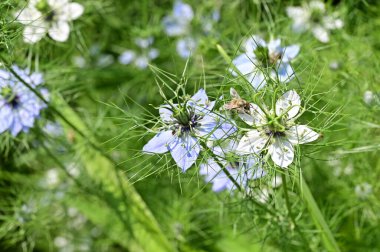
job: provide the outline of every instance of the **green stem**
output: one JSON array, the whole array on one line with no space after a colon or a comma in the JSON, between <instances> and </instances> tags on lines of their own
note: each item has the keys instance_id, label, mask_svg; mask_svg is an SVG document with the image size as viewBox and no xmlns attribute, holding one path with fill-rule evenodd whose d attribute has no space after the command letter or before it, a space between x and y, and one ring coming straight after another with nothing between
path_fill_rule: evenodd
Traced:
<instances>
[{"instance_id":1,"label":"green stem","mask_svg":"<svg viewBox=\"0 0 380 252\"><path fill-rule=\"evenodd\" d=\"M299 189L307 206L315 224L320 231L321 237L326 249L332 252L339 252L340 250L336 241L318 206L306 182L303 177L301 171L300 176L298 183Z\"/></svg>"}]
</instances>

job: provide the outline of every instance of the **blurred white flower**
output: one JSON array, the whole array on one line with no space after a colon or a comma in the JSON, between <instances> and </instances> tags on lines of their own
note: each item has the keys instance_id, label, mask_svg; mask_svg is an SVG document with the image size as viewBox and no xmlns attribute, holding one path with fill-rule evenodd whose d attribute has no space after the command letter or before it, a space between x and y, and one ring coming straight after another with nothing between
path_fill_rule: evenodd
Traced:
<instances>
[{"instance_id":1,"label":"blurred white flower","mask_svg":"<svg viewBox=\"0 0 380 252\"><path fill-rule=\"evenodd\" d=\"M355 186L355 193L359 199L365 199L369 197L372 192L372 185L366 182L359 184Z\"/></svg>"},{"instance_id":2,"label":"blurred white flower","mask_svg":"<svg viewBox=\"0 0 380 252\"><path fill-rule=\"evenodd\" d=\"M363 100L367 105L371 105L373 103L374 99L374 97L375 97L373 92L369 90L365 91L363 96Z\"/></svg>"},{"instance_id":3,"label":"blurred white flower","mask_svg":"<svg viewBox=\"0 0 380 252\"><path fill-rule=\"evenodd\" d=\"M59 174L58 170L54 168L47 170L45 177L45 184L49 187L53 187L59 184L60 181Z\"/></svg>"},{"instance_id":4,"label":"blurred white flower","mask_svg":"<svg viewBox=\"0 0 380 252\"><path fill-rule=\"evenodd\" d=\"M293 6L286 8L287 15L293 20L293 31L300 33L309 30L313 33L314 37L318 39L321 42L325 43L329 42L329 36L330 30L338 29L342 28L344 24L342 20L326 14L326 9L324 3L320 1L315 0L300 6L295 7Z\"/></svg>"},{"instance_id":5,"label":"blurred white flower","mask_svg":"<svg viewBox=\"0 0 380 252\"><path fill-rule=\"evenodd\" d=\"M78 18L83 14L84 10L83 6L77 3L72 3L68 0L30 0L26 7L16 13L16 17L17 21L26 26L23 32L24 41L27 43L35 43L42 39L47 33L54 41L63 42L67 40L69 36L70 30L69 22Z\"/></svg>"},{"instance_id":6,"label":"blurred white flower","mask_svg":"<svg viewBox=\"0 0 380 252\"><path fill-rule=\"evenodd\" d=\"M241 138L236 151L242 155L259 154L264 151L268 151L274 163L283 168L287 167L294 161L294 145L309 143L316 140L320 135L305 125L296 125L295 120L298 116L301 105L301 98L293 89L282 95L277 101L273 109L269 111L255 104L251 103L250 114L239 114L242 120L254 128L250 130Z\"/></svg>"},{"instance_id":7,"label":"blurred white flower","mask_svg":"<svg viewBox=\"0 0 380 252\"><path fill-rule=\"evenodd\" d=\"M147 68L150 62L151 61L155 59L159 56L159 50L155 48L150 48L154 41L154 37L148 37L146 38L136 38L135 40L135 44L139 47L141 52L136 52L130 49L126 50L120 55L118 59L120 64L126 65L131 64L135 65L138 69L143 69Z\"/></svg>"}]
</instances>

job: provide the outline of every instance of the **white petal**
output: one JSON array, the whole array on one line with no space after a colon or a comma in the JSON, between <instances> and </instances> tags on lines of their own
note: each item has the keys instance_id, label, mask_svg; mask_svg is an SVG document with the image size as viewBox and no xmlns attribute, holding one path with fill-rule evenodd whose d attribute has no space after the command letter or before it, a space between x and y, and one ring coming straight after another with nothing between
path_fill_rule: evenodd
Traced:
<instances>
[{"instance_id":1,"label":"white petal","mask_svg":"<svg viewBox=\"0 0 380 252\"><path fill-rule=\"evenodd\" d=\"M270 145L268 149L268 153L270 154L272 159L275 164L283 168L285 168L289 166L293 161L294 157L294 151L293 147L291 143L285 139L279 138L275 138L275 141Z\"/></svg>"},{"instance_id":2,"label":"white petal","mask_svg":"<svg viewBox=\"0 0 380 252\"><path fill-rule=\"evenodd\" d=\"M261 71L257 70L257 71L247 76L246 75L247 80L251 83L252 87L256 90L258 90L262 88L266 85L266 82L264 74Z\"/></svg>"},{"instance_id":3,"label":"white petal","mask_svg":"<svg viewBox=\"0 0 380 252\"><path fill-rule=\"evenodd\" d=\"M257 130L251 130L244 136L242 138L239 142L239 144L237 148L236 147L236 152L239 154L251 154L258 153L262 151L269 140L269 139L264 133Z\"/></svg>"},{"instance_id":4,"label":"white petal","mask_svg":"<svg viewBox=\"0 0 380 252\"><path fill-rule=\"evenodd\" d=\"M325 16L322 21L323 22L323 26L327 29L332 30L336 29L340 29L342 28L344 24L342 20L340 19L336 19L330 16Z\"/></svg>"},{"instance_id":5,"label":"white petal","mask_svg":"<svg viewBox=\"0 0 380 252\"><path fill-rule=\"evenodd\" d=\"M232 63L242 75L247 76L253 73L256 68L255 63L256 63L256 59L251 55L245 54L241 54L232 61ZM231 71L234 76L238 76L239 74L234 71L234 69L231 69Z\"/></svg>"},{"instance_id":6,"label":"white petal","mask_svg":"<svg viewBox=\"0 0 380 252\"><path fill-rule=\"evenodd\" d=\"M277 39L273 40L270 40L270 41L267 46L268 48L269 54L281 54L283 50L281 46L281 39Z\"/></svg>"},{"instance_id":7,"label":"white petal","mask_svg":"<svg viewBox=\"0 0 380 252\"><path fill-rule=\"evenodd\" d=\"M277 100L276 105L276 115L279 116L285 114L287 115L287 119L290 119L296 116L300 110L301 100L300 96L298 95L296 91L292 90L290 90L284 94Z\"/></svg>"},{"instance_id":8,"label":"white petal","mask_svg":"<svg viewBox=\"0 0 380 252\"><path fill-rule=\"evenodd\" d=\"M256 49L258 46L265 47L266 47L267 44L266 43L260 36L254 35L250 37L245 41L244 46L246 53L253 53Z\"/></svg>"},{"instance_id":9,"label":"white petal","mask_svg":"<svg viewBox=\"0 0 380 252\"><path fill-rule=\"evenodd\" d=\"M287 7L286 10L288 16L293 19L293 23L292 28L294 32L302 32L306 30L307 28L310 16L310 11L301 7Z\"/></svg>"},{"instance_id":10,"label":"white petal","mask_svg":"<svg viewBox=\"0 0 380 252\"><path fill-rule=\"evenodd\" d=\"M67 21L74 20L78 18L82 15L84 11L84 7L81 4L77 3L69 3L64 7L63 11Z\"/></svg>"},{"instance_id":11,"label":"white petal","mask_svg":"<svg viewBox=\"0 0 380 252\"><path fill-rule=\"evenodd\" d=\"M314 28L313 26L312 32L316 39L317 38L320 42L325 43L329 42L329 35L328 30L320 26L315 26Z\"/></svg>"},{"instance_id":12,"label":"white petal","mask_svg":"<svg viewBox=\"0 0 380 252\"><path fill-rule=\"evenodd\" d=\"M294 71L290 64L283 62L278 66L277 72L273 71L273 72L275 76L277 74L278 75L273 77L276 79L278 78L279 81L283 83L286 83L293 79L295 75L294 72Z\"/></svg>"},{"instance_id":13,"label":"white petal","mask_svg":"<svg viewBox=\"0 0 380 252\"><path fill-rule=\"evenodd\" d=\"M142 56L138 56L135 60L134 63L136 67L140 69L144 69L148 67L149 63L149 59L144 55L140 55Z\"/></svg>"},{"instance_id":14,"label":"white petal","mask_svg":"<svg viewBox=\"0 0 380 252\"><path fill-rule=\"evenodd\" d=\"M17 19L17 21L25 25L28 25L38 20L41 21L42 17L43 18L41 13L37 10L34 8L28 7L16 13L15 16Z\"/></svg>"},{"instance_id":15,"label":"white petal","mask_svg":"<svg viewBox=\"0 0 380 252\"><path fill-rule=\"evenodd\" d=\"M156 135L143 147L143 151L147 153L160 153L158 154L164 153L168 151L168 143L172 141L173 141L174 137L172 131L168 130L170 131L167 131L161 132Z\"/></svg>"},{"instance_id":16,"label":"white petal","mask_svg":"<svg viewBox=\"0 0 380 252\"><path fill-rule=\"evenodd\" d=\"M161 119L165 122L172 122L174 120L173 117L173 112L168 108L172 108L168 105L163 105L159 108L159 112Z\"/></svg>"},{"instance_id":17,"label":"white petal","mask_svg":"<svg viewBox=\"0 0 380 252\"><path fill-rule=\"evenodd\" d=\"M50 37L55 40L59 42L64 42L68 39L70 31L70 27L68 23L63 21L59 21L59 22L54 23L50 28L48 32Z\"/></svg>"},{"instance_id":18,"label":"white petal","mask_svg":"<svg viewBox=\"0 0 380 252\"><path fill-rule=\"evenodd\" d=\"M292 144L302 144L314 141L318 139L319 135L319 134L311 129L305 125L295 125L297 126L292 126L288 131L287 129L286 134L289 140Z\"/></svg>"},{"instance_id":19,"label":"white petal","mask_svg":"<svg viewBox=\"0 0 380 252\"><path fill-rule=\"evenodd\" d=\"M46 23L40 22L33 22L33 23L26 26L23 32L23 36L24 42L32 44L37 42L43 38L41 37L44 37L47 31L47 27Z\"/></svg>"},{"instance_id":20,"label":"white petal","mask_svg":"<svg viewBox=\"0 0 380 252\"><path fill-rule=\"evenodd\" d=\"M267 121L265 114L257 104L251 103L250 106L250 114L239 114L239 117L245 122L249 125L254 126L259 126L264 125L268 122Z\"/></svg>"}]
</instances>

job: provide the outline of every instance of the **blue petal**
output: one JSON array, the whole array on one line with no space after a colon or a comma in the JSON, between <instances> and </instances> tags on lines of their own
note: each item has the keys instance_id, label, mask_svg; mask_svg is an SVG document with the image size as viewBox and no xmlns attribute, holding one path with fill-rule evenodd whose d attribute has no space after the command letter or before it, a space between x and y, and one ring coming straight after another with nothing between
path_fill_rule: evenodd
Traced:
<instances>
[{"instance_id":1,"label":"blue petal","mask_svg":"<svg viewBox=\"0 0 380 252\"><path fill-rule=\"evenodd\" d=\"M9 129L13 122L14 116L13 118L12 109L7 105L2 105L0 109L0 133L2 133L8 129Z\"/></svg>"},{"instance_id":2,"label":"blue petal","mask_svg":"<svg viewBox=\"0 0 380 252\"><path fill-rule=\"evenodd\" d=\"M188 24L185 22L181 22L176 18L172 16L167 16L163 18L162 24L164 27L165 33L169 36L178 36L182 35L186 33L188 28Z\"/></svg>"},{"instance_id":3,"label":"blue petal","mask_svg":"<svg viewBox=\"0 0 380 252\"><path fill-rule=\"evenodd\" d=\"M189 58L191 54L195 51L197 47L197 43L194 39L190 37L185 37L187 38L180 39L177 41L176 46L176 50L180 57L184 58L185 59Z\"/></svg>"},{"instance_id":4,"label":"blue petal","mask_svg":"<svg viewBox=\"0 0 380 252\"><path fill-rule=\"evenodd\" d=\"M234 133L237 129L233 124L228 122L224 119L223 118L216 115L206 115L199 121L199 125L196 129L197 134L202 137L208 137L211 139L209 140L214 140L223 139Z\"/></svg>"},{"instance_id":5,"label":"blue petal","mask_svg":"<svg viewBox=\"0 0 380 252\"><path fill-rule=\"evenodd\" d=\"M190 5L182 3L181 1L177 1L174 5L173 12L174 17L184 21L185 22L189 22L193 19L194 15L193 11Z\"/></svg>"},{"instance_id":6,"label":"blue petal","mask_svg":"<svg viewBox=\"0 0 380 252\"><path fill-rule=\"evenodd\" d=\"M169 110L170 106L166 104L164 105L163 105L159 108L159 112L161 119L165 122L172 122L174 120L173 117L173 113L170 109ZM174 105L175 107L178 105Z\"/></svg>"},{"instance_id":7,"label":"blue petal","mask_svg":"<svg viewBox=\"0 0 380 252\"><path fill-rule=\"evenodd\" d=\"M294 72L290 64L284 62L280 64L277 73L277 75L280 82L286 83L293 79L295 75L294 76Z\"/></svg>"},{"instance_id":8,"label":"blue petal","mask_svg":"<svg viewBox=\"0 0 380 252\"><path fill-rule=\"evenodd\" d=\"M159 133L155 136L143 147L143 151L149 153L160 153L158 154L164 153L168 151L168 146L169 142L173 141L174 137L172 131L164 131Z\"/></svg>"},{"instance_id":9,"label":"blue petal","mask_svg":"<svg viewBox=\"0 0 380 252\"><path fill-rule=\"evenodd\" d=\"M210 182L214 185L212 185L212 190L216 192L219 192L227 188L227 187L231 182L227 176L223 171L219 165L213 159L209 159L206 164L201 164L200 167L200 174L205 176L205 180L206 182Z\"/></svg>"},{"instance_id":10,"label":"blue petal","mask_svg":"<svg viewBox=\"0 0 380 252\"><path fill-rule=\"evenodd\" d=\"M175 140L170 143L169 144L169 149L173 158L178 166L182 169L183 173L184 172L194 164L200 152L200 146L196 138L189 135L183 135L183 136L175 138Z\"/></svg>"},{"instance_id":11,"label":"blue petal","mask_svg":"<svg viewBox=\"0 0 380 252\"><path fill-rule=\"evenodd\" d=\"M293 46L288 46L284 48L283 47L283 52L282 61L284 62L288 62L294 59L298 54L300 50L300 46L298 45L291 45Z\"/></svg>"}]
</instances>

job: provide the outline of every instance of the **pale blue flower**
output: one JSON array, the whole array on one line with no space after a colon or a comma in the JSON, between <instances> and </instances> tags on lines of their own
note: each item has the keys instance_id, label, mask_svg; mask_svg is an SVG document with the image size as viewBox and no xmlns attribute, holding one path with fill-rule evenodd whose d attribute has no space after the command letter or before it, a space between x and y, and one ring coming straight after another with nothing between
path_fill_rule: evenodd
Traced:
<instances>
[{"instance_id":1,"label":"pale blue flower","mask_svg":"<svg viewBox=\"0 0 380 252\"><path fill-rule=\"evenodd\" d=\"M146 38L136 38L135 40L135 44L140 48L140 52L136 52L132 50L126 50L118 57L119 63L126 65L131 64L135 65L138 69L143 69L147 68L150 62L155 59L159 56L159 50L155 48L150 48L154 41L154 37L148 37Z\"/></svg>"},{"instance_id":2,"label":"pale blue flower","mask_svg":"<svg viewBox=\"0 0 380 252\"><path fill-rule=\"evenodd\" d=\"M176 44L176 49L179 56L185 59L189 58L191 54L195 51L197 47L197 43L196 40L191 37L184 37L186 38L179 39Z\"/></svg>"},{"instance_id":3,"label":"pale blue flower","mask_svg":"<svg viewBox=\"0 0 380 252\"><path fill-rule=\"evenodd\" d=\"M216 156L215 158L210 158L204 163L200 165L200 174L205 176L205 182L212 182L212 191L219 192L223 190L233 190L237 189L235 184L229 177L222 168L221 165L224 167L232 178L242 189L247 190L249 187L250 180L258 179L267 174L265 171L261 169L258 162L258 158L254 156L241 157L236 155L235 151L238 145L238 142L234 140L228 140L219 145L213 146L211 149Z\"/></svg>"},{"instance_id":4,"label":"pale blue flower","mask_svg":"<svg viewBox=\"0 0 380 252\"><path fill-rule=\"evenodd\" d=\"M182 1L177 1L174 5L172 14L164 17L162 23L164 27L165 33L169 36L179 36L184 35L188 33L190 23L193 19L194 15L193 11L190 5L180 2Z\"/></svg>"},{"instance_id":5,"label":"pale blue flower","mask_svg":"<svg viewBox=\"0 0 380 252\"><path fill-rule=\"evenodd\" d=\"M147 153L165 153L169 151L176 163L184 172L194 164L202 148L199 141L208 139L213 140L226 138L237 130L233 123L229 122L224 118L212 112L211 112L215 104L215 101L210 102L204 89L200 89L195 95L181 104L168 104L161 106L159 110L161 119L165 125L158 134L154 137L143 147L143 151Z\"/></svg>"},{"instance_id":6,"label":"pale blue flower","mask_svg":"<svg viewBox=\"0 0 380 252\"><path fill-rule=\"evenodd\" d=\"M35 119L39 117L41 110L47 106L30 90L14 76L10 71L0 70L0 134L8 130L9 130L12 135L15 136L22 131L27 132L34 124ZM43 77L41 73L32 73L27 69L24 70L14 66L13 69L20 77L32 87L36 89L47 99L48 93L46 89L40 89L39 85L43 83Z\"/></svg>"},{"instance_id":7,"label":"pale blue flower","mask_svg":"<svg viewBox=\"0 0 380 252\"><path fill-rule=\"evenodd\" d=\"M294 45L283 47L282 48L280 39L270 40L269 43L265 42L261 37L254 35L245 41L244 46L245 52L235 58L232 62L240 72L252 85L255 89L259 89L265 86L268 78L271 78L282 83L286 83L293 79L295 74L291 65L291 61L298 55L300 48L298 45ZM234 76L239 76L232 68L231 71ZM265 74L266 70L269 74Z\"/></svg>"}]
</instances>

